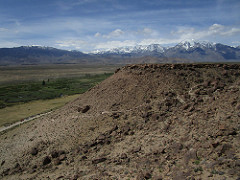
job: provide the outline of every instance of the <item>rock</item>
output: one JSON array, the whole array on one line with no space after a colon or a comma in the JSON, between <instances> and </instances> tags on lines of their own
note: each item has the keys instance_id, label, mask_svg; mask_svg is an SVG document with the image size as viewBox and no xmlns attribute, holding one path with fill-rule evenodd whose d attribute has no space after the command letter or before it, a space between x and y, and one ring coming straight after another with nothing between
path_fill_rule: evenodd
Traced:
<instances>
[{"instance_id":1,"label":"rock","mask_svg":"<svg viewBox=\"0 0 240 180\"><path fill-rule=\"evenodd\" d=\"M136 179L137 180L144 180L149 179L153 176L150 174L151 173L146 171L144 172L139 173Z\"/></svg>"},{"instance_id":2,"label":"rock","mask_svg":"<svg viewBox=\"0 0 240 180\"><path fill-rule=\"evenodd\" d=\"M141 146L138 146L134 147L131 151L131 153L136 153L140 151L141 151Z\"/></svg>"},{"instance_id":3,"label":"rock","mask_svg":"<svg viewBox=\"0 0 240 180\"><path fill-rule=\"evenodd\" d=\"M67 153L63 150L60 150L58 151L59 155L65 154Z\"/></svg>"},{"instance_id":4,"label":"rock","mask_svg":"<svg viewBox=\"0 0 240 180\"><path fill-rule=\"evenodd\" d=\"M78 175L74 175L70 180L78 180L79 176Z\"/></svg>"},{"instance_id":5,"label":"rock","mask_svg":"<svg viewBox=\"0 0 240 180\"><path fill-rule=\"evenodd\" d=\"M105 157L101 157L103 158L97 158L93 160L92 159L92 164L96 164L101 163L107 160Z\"/></svg>"},{"instance_id":6,"label":"rock","mask_svg":"<svg viewBox=\"0 0 240 180\"><path fill-rule=\"evenodd\" d=\"M32 156L33 155L34 156L38 154L38 149L36 148L32 148L30 152Z\"/></svg>"},{"instance_id":7,"label":"rock","mask_svg":"<svg viewBox=\"0 0 240 180\"><path fill-rule=\"evenodd\" d=\"M127 158L127 154L123 153L120 157L122 159L126 159Z\"/></svg>"},{"instance_id":8,"label":"rock","mask_svg":"<svg viewBox=\"0 0 240 180\"><path fill-rule=\"evenodd\" d=\"M4 170L2 174L4 176L5 176L9 175L10 169L11 168L8 168Z\"/></svg>"},{"instance_id":9,"label":"rock","mask_svg":"<svg viewBox=\"0 0 240 180\"><path fill-rule=\"evenodd\" d=\"M153 176L148 172L144 172L144 177L145 179L149 179Z\"/></svg>"},{"instance_id":10,"label":"rock","mask_svg":"<svg viewBox=\"0 0 240 180\"><path fill-rule=\"evenodd\" d=\"M82 108L81 107L77 107L77 111L80 112L82 111Z\"/></svg>"},{"instance_id":11,"label":"rock","mask_svg":"<svg viewBox=\"0 0 240 180\"><path fill-rule=\"evenodd\" d=\"M1 163L1 167L2 166L5 164L5 160L4 159Z\"/></svg>"},{"instance_id":12,"label":"rock","mask_svg":"<svg viewBox=\"0 0 240 180\"><path fill-rule=\"evenodd\" d=\"M59 160L62 161L66 159L66 155L64 154L62 154L59 156Z\"/></svg>"},{"instance_id":13,"label":"rock","mask_svg":"<svg viewBox=\"0 0 240 180\"><path fill-rule=\"evenodd\" d=\"M83 113L85 113L90 110L90 106L88 105L84 107L81 111Z\"/></svg>"},{"instance_id":14,"label":"rock","mask_svg":"<svg viewBox=\"0 0 240 180\"><path fill-rule=\"evenodd\" d=\"M129 125L125 125L122 129L122 131L124 135L128 135L128 133L130 130L130 126Z\"/></svg>"},{"instance_id":15,"label":"rock","mask_svg":"<svg viewBox=\"0 0 240 180\"><path fill-rule=\"evenodd\" d=\"M60 165L61 164L61 160L60 162L59 158L55 159L54 159L53 163L55 164L53 165Z\"/></svg>"},{"instance_id":16,"label":"rock","mask_svg":"<svg viewBox=\"0 0 240 180\"><path fill-rule=\"evenodd\" d=\"M113 119L118 119L120 117L120 113L115 112L113 113L112 113L111 117L113 117Z\"/></svg>"},{"instance_id":17,"label":"rock","mask_svg":"<svg viewBox=\"0 0 240 180\"><path fill-rule=\"evenodd\" d=\"M51 154L52 159L53 158L57 158L59 155L60 154L56 151L53 151Z\"/></svg>"},{"instance_id":18,"label":"rock","mask_svg":"<svg viewBox=\"0 0 240 180\"><path fill-rule=\"evenodd\" d=\"M45 156L47 157L44 157L42 164L44 166L51 163L51 158L49 156Z\"/></svg>"},{"instance_id":19,"label":"rock","mask_svg":"<svg viewBox=\"0 0 240 180\"><path fill-rule=\"evenodd\" d=\"M191 105L189 104L187 104L183 106L183 110L187 110Z\"/></svg>"},{"instance_id":20,"label":"rock","mask_svg":"<svg viewBox=\"0 0 240 180\"><path fill-rule=\"evenodd\" d=\"M81 158L81 160L86 160L87 158L87 156L83 155Z\"/></svg>"},{"instance_id":21,"label":"rock","mask_svg":"<svg viewBox=\"0 0 240 180\"><path fill-rule=\"evenodd\" d=\"M233 148L231 144L226 144L228 143L221 145L218 150L219 157L220 156L223 154L229 154L227 155L232 154L234 154Z\"/></svg>"},{"instance_id":22,"label":"rock","mask_svg":"<svg viewBox=\"0 0 240 180\"><path fill-rule=\"evenodd\" d=\"M22 170L22 169L19 163L16 163L13 169L14 174L15 173L23 171Z\"/></svg>"}]
</instances>

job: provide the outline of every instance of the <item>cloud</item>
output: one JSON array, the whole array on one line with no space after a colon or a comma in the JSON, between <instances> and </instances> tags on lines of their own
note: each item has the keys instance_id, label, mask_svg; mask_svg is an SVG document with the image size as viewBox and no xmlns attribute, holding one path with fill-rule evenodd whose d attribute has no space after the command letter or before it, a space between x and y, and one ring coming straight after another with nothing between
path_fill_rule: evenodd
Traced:
<instances>
[{"instance_id":1,"label":"cloud","mask_svg":"<svg viewBox=\"0 0 240 180\"><path fill-rule=\"evenodd\" d=\"M216 34L224 30L225 27L223 25L217 24L213 24L213 25L209 27L209 32L213 33L217 33Z\"/></svg>"},{"instance_id":2,"label":"cloud","mask_svg":"<svg viewBox=\"0 0 240 180\"><path fill-rule=\"evenodd\" d=\"M9 30L6 28L0 28L0 32L4 32Z\"/></svg>"},{"instance_id":3,"label":"cloud","mask_svg":"<svg viewBox=\"0 0 240 180\"><path fill-rule=\"evenodd\" d=\"M94 36L95 37L101 37L102 36L101 33L97 32Z\"/></svg>"},{"instance_id":4,"label":"cloud","mask_svg":"<svg viewBox=\"0 0 240 180\"><path fill-rule=\"evenodd\" d=\"M96 44L94 48L96 50L110 49L126 46L136 46L137 44L137 42L133 40L126 40L124 41L109 41Z\"/></svg>"},{"instance_id":5,"label":"cloud","mask_svg":"<svg viewBox=\"0 0 240 180\"><path fill-rule=\"evenodd\" d=\"M177 36L180 41L184 40L193 39L200 40L205 38L218 37L225 38L223 37L232 36L238 33L240 36L240 28L233 27L229 27L219 24L214 24L210 26L207 29L197 30L195 28L189 27L190 28L185 27L181 27L176 31L171 32L171 34Z\"/></svg>"},{"instance_id":6,"label":"cloud","mask_svg":"<svg viewBox=\"0 0 240 180\"><path fill-rule=\"evenodd\" d=\"M141 40L138 44L140 45L144 45L157 44L165 45L169 44L173 44L181 42L178 40L180 39L172 39L168 38L170 39L166 38L160 38L158 39L145 39Z\"/></svg>"},{"instance_id":7,"label":"cloud","mask_svg":"<svg viewBox=\"0 0 240 180\"><path fill-rule=\"evenodd\" d=\"M226 36L231 36L236 34L240 34L240 28L232 28L224 32L221 32L221 35Z\"/></svg>"},{"instance_id":8,"label":"cloud","mask_svg":"<svg viewBox=\"0 0 240 180\"><path fill-rule=\"evenodd\" d=\"M85 41L81 40L59 40L61 41L56 41L56 44L55 45L60 47L61 48L71 49L72 48L77 49L81 49L86 48L84 47L88 45L89 44Z\"/></svg>"},{"instance_id":9,"label":"cloud","mask_svg":"<svg viewBox=\"0 0 240 180\"><path fill-rule=\"evenodd\" d=\"M93 36L97 37L100 37L108 39L113 38L117 38L123 35L124 35L124 31L123 31L120 29L114 29L116 30L109 32L111 33L105 34L102 35L102 34L98 32Z\"/></svg>"},{"instance_id":10,"label":"cloud","mask_svg":"<svg viewBox=\"0 0 240 180\"><path fill-rule=\"evenodd\" d=\"M22 45L14 42L8 41L1 41L0 46L0 48L7 48L18 47Z\"/></svg>"}]
</instances>

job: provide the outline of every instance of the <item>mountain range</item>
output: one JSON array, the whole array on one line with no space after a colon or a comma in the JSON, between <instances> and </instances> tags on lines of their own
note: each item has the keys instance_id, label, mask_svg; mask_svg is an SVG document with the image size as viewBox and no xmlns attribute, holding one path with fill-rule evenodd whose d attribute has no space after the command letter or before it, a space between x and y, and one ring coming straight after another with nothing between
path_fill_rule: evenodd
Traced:
<instances>
[{"instance_id":1,"label":"mountain range","mask_svg":"<svg viewBox=\"0 0 240 180\"><path fill-rule=\"evenodd\" d=\"M164 47L158 44L144 45L130 46L117 48L101 51L96 51L89 53L85 53L78 51L72 51L62 50L50 47L34 46L24 46L12 48L0 48L0 65L23 64L53 64L76 63L80 64L83 63L87 64L96 63L109 63L116 64L141 63L145 62L148 63L154 63L167 62L171 59L175 59L177 63L180 59L182 63L187 61L192 62L233 62L240 61L240 46L234 47L218 43L203 42L193 41L184 41L172 47ZM146 61L146 56L148 58L147 62Z\"/></svg>"},{"instance_id":2,"label":"mountain range","mask_svg":"<svg viewBox=\"0 0 240 180\"><path fill-rule=\"evenodd\" d=\"M93 53L98 54L105 56L111 56L116 55L124 57L138 57L149 56L167 58L180 58L200 62L205 61L203 62L210 61L236 61L240 60L240 46L234 47L218 43L203 42L191 41L185 41L180 43L173 47L164 47L158 44L144 45L140 45L132 47L124 47L116 48L104 51L98 51Z\"/></svg>"}]
</instances>

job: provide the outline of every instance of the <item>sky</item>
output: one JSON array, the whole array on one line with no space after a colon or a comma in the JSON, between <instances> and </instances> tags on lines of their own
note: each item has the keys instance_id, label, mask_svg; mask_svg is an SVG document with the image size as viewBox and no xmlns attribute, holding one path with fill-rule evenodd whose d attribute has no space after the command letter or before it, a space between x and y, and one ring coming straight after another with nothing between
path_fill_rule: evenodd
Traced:
<instances>
[{"instance_id":1,"label":"sky","mask_svg":"<svg viewBox=\"0 0 240 180\"><path fill-rule=\"evenodd\" d=\"M125 46L160 44L163 46L171 46L183 41L193 39L199 41L206 41L226 44L233 46L240 45L240 0L0 0L0 47L12 47L36 45L53 47L61 49L72 50L78 50L84 52L89 52L99 50L103 50Z\"/></svg>"}]
</instances>

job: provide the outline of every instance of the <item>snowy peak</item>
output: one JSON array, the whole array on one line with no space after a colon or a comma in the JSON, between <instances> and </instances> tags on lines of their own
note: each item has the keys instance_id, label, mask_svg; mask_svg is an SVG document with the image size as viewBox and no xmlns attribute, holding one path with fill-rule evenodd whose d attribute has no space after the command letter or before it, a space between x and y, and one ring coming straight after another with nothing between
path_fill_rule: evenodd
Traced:
<instances>
[{"instance_id":1,"label":"snowy peak","mask_svg":"<svg viewBox=\"0 0 240 180\"><path fill-rule=\"evenodd\" d=\"M132 53L134 54L141 53L139 54L144 53L149 53L153 52L162 53L164 52L165 48L158 44L152 44L150 45L144 45L130 46L115 48L103 51L99 51L99 50L92 52L95 54L127 54Z\"/></svg>"},{"instance_id":2,"label":"snowy peak","mask_svg":"<svg viewBox=\"0 0 240 180\"><path fill-rule=\"evenodd\" d=\"M182 49L188 50L198 48L203 48L201 49L210 48L215 48L216 43L213 43L205 41L199 41L192 40L188 41L183 41L176 45L175 48L184 48Z\"/></svg>"},{"instance_id":3,"label":"snowy peak","mask_svg":"<svg viewBox=\"0 0 240 180\"><path fill-rule=\"evenodd\" d=\"M189 40L187 41L183 41L173 47L164 47L159 44L142 45L132 46L128 46L110 49L101 51L99 49L91 53L96 54L146 54L157 53L161 54L170 49L177 49L189 51L199 48L204 49L202 50L209 49L216 50L216 43L215 43L204 41Z\"/></svg>"}]
</instances>

